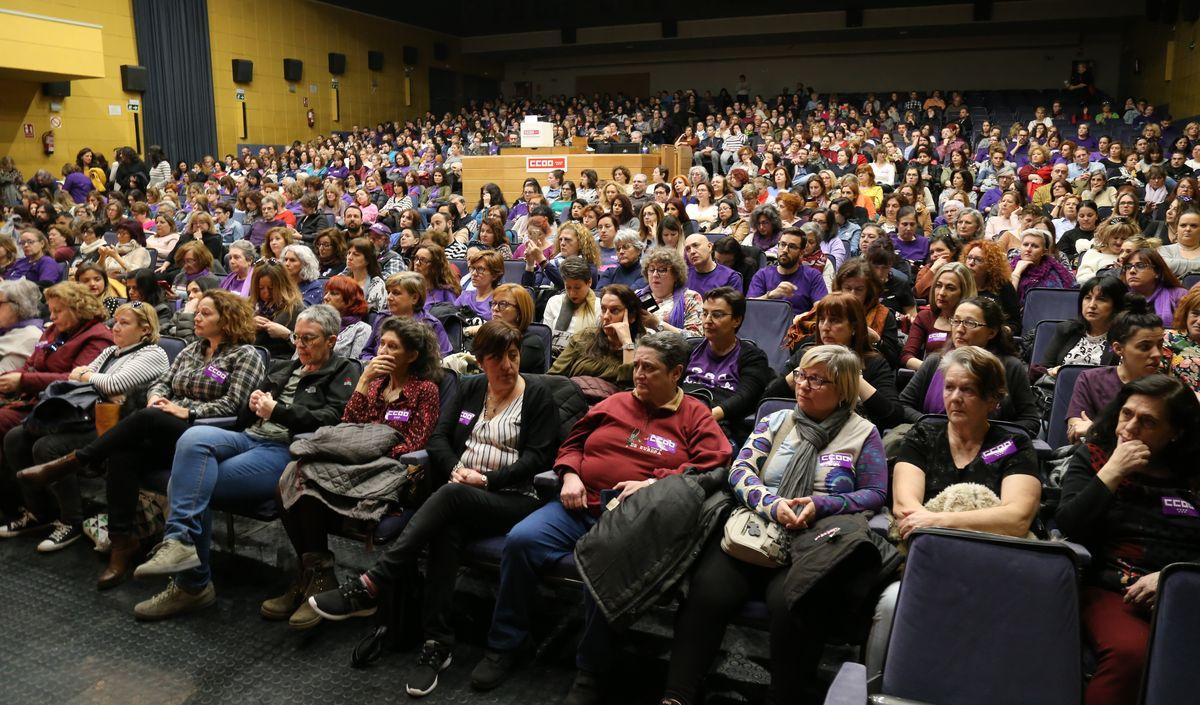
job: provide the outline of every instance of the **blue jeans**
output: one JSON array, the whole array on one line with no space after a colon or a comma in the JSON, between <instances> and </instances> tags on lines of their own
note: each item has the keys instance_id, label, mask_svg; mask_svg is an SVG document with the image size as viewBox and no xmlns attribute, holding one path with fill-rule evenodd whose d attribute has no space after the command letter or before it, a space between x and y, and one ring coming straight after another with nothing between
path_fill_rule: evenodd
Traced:
<instances>
[{"instance_id":1,"label":"blue jeans","mask_svg":"<svg viewBox=\"0 0 1200 705\"><path fill-rule=\"evenodd\" d=\"M500 582L494 614L488 637L488 647L496 651L511 651L520 647L527 637L530 625L531 603L537 594L539 572L543 567L554 564L572 553L576 543L598 520L587 511L567 510L556 500L541 507L512 528L506 538L500 569ZM589 628L595 620L588 620Z\"/></svg>"},{"instance_id":2,"label":"blue jeans","mask_svg":"<svg viewBox=\"0 0 1200 705\"><path fill-rule=\"evenodd\" d=\"M168 488L169 512L163 537L194 545L201 562L200 567L180 574L178 581L185 589L203 588L210 580L209 556L212 530L209 503L214 500L251 502L268 500L275 495L278 480L290 459L287 444L260 440L246 433L204 426L194 426L181 436L177 445Z\"/></svg>"}]
</instances>

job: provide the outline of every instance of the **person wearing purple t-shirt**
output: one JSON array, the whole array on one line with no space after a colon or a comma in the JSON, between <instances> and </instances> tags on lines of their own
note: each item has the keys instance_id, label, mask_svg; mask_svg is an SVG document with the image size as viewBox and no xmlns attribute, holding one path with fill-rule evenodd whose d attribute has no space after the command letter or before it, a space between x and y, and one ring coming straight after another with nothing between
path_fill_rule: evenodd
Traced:
<instances>
[{"instance_id":1,"label":"person wearing purple t-shirt","mask_svg":"<svg viewBox=\"0 0 1200 705\"><path fill-rule=\"evenodd\" d=\"M5 270L4 277L9 280L27 279L44 288L59 282L62 272L58 263L48 254L49 243L45 235L39 230L28 228L20 233L18 241L25 257L17 260Z\"/></svg>"},{"instance_id":2,"label":"person wearing purple t-shirt","mask_svg":"<svg viewBox=\"0 0 1200 705\"><path fill-rule=\"evenodd\" d=\"M744 290L741 275L733 269L715 262L712 256L713 245L704 234L697 233L687 237L684 244L685 256L689 268L687 288L703 295L713 289L720 287L730 287L740 291Z\"/></svg>"},{"instance_id":3,"label":"person wearing purple t-shirt","mask_svg":"<svg viewBox=\"0 0 1200 705\"><path fill-rule=\"evenodd\" d=\"M796 314L802 314L810 310L814 302L827 295L828 291L821 273L810 267L801 265L800 259L805 243L804 235L798 230L782 233L778 245L778 256L776 265L762 268L753 276L747 294L747 298L788 300Z\"/></svg>"},{"instance_id":4,"label":"person wearing purple t-shirt","mask_svg":"<svg viewBox=\"0 0 1200 705\"><path fill-rule=\"evenodd\" d=\"M737 334L745 317L746 299L739 288L717 287L705 293L702 308L702 330L704 337L692 350L681 385L686 391L707 390L712 396L712 415L730 438L743 439L750 432L745 418L754 412L767 384L774 376L764 352L751 341L738 339Z\"/></svg>"},{"instance_id":5,"label":"person wearing purple t-shirt","mask_svg":"<svg viewBox=\"0 0 1200 705\"><path fill-rule=\"evenodd\" d=\"M897 229L892 238L897 251L904 260L917 265L923 264L928 257L930 239L917 233L917 218L915 208L906 205L897 212Z\"/></svg>"}]
</instances>

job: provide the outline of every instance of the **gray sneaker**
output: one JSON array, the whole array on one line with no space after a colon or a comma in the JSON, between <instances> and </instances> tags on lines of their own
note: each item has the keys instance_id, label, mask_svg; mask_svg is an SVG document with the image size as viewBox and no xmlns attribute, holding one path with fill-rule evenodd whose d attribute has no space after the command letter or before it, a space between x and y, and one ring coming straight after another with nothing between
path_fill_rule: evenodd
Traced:
<instances>
[{"instance_id":1,"label":"gray sneaker","mask_svg":"<svg viewBox=\"0 0 1200 705\"><path fill-rule=\"evenodd\" d=\"M145 601L138 603L134 609L135 617L142 621L153 621L162 620L208 607L215 603L215 589L211 581L204 589L197 593L190 593L179 586L172 577L164 590Z\"/></svg>"},{"instance_id":2,"label":"gray sneaker","mask_svg":"<svg viewBox=\"0 0 1200 705\"><path fill-rule=\"evenodd\" d=\"M173 539L167 539L154 548L149 559L134 570L134 577L139 578L161 575L170 575L201 566L195 547Z\"/></svg>"}]
</instances>

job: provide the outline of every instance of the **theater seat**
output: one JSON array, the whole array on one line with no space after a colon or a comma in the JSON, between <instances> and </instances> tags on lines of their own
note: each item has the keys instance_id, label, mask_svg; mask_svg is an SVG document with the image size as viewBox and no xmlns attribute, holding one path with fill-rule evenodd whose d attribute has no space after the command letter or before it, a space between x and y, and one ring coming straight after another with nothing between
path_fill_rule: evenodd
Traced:
<instances>
[{"instance_id":1,"label":"theater seat","mask_svg":"<svg viewBox=\"0 0 1200 705\"><path fill-rule=\"evenodd\" d=\"M1200 700L1200 671L1196 667L1197 658L1200 654L1196 636L1200 631L1200 611L1196 607L1200 599L1200 563L1177 563L1168 566L1161 571L1158 597L1149 645L1141 704L1146 705L1173 705Z\"/></svg>"},{"instance_id":2,"label":"theater seat","mask_svg":"<svg viewBox=\"0 0 1200 705\"><path fill-rule=\"evenodd\" d=\"M905 573L900 588L881 679L870 683L865 666L845 663L827 694L825 705L927 703L942 705L1008 705L1014 703L1046 705L1079 705L1082 694L1082 679L1077 562L1071 549L1061 544L946 529L919 529L912 535Z\"/></svg>"}]
</instances>

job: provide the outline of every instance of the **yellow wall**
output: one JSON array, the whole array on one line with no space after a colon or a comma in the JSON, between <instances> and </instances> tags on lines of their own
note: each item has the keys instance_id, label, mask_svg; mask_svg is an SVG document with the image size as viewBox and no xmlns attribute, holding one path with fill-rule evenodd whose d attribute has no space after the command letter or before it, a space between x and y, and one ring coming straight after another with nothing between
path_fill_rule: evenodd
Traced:
<instances>
[{"instance_id":1,"label":"yellow wall","mask_svg":"<svg viewBox=\"0 0 1200 705\"><path fill-rule=\"evenodd\" d=\"M1140 20L1130 29L1121 63L1123 69L1122 86L1127 94L1143 97L1156 104L1169 103L1171 114L1176 117L1185 117L1200 114L1200 45L1200 22L1191 23L1180 20L1174 26ZM1174 39L1174 53L1171 65L1171 81L1165 80L1167 64L1167 43ZM1134 58L1140 62L1140 73L1133 74Z\"/></svg>"},{"instance_id":2,"label":"yellow wall","mask_svg":"<svg viewBox=\"0 0 1200 705\"><path fill-rule=\"evenodd\" d=\"M428 69L433 63L433 42L444 41L450 48L450 61L436 67L480 73L488 69L496 76L496 68L463 63L456 38L306 0L208 0L218 140L220 154L234 152L238 143L287 144L296 139L305 140L334 131L423 115L429 108ZM347 54L346 72L339 77L341 122L332 122L332 94L328 60L330 51ZM420 60L411 75L411 105L404 104L402 46L417 46ZM283 58L303 60L303 77L292 94L283 77ZM234 58L253 60L253 81L247 85L233 83L231 64ZM242 111L235 96L236 88L244 88L248 130L245 140L237 136ZM367 50L384 51L384 70L376 73L367 69ZM315 125L310 130L306 121L306 97L315 113Z\"/></svg>"},{"instance_id":3,"label":"yellow wall","mask_svg":"<svg viewBox=\"0 0 1200 705\"><path fill-rule=\"evenodd\" d=\"M37 169L45 168L58 177L65 162L73 162L78 149L87 146L110 157L115 148L135 144L132 118L126 109L128 98L139 96L121 90L120 64L138 64L130 0L0 0L5 9L99 25L102 29L104 77L72 81L71 97L53 100L62 102L63 110L53 114L49 107L51 100L41 94L41 77L22 76L19 72L7 72L0 80L0 154L13 157L18 167L28 179ZM48 158L43 154L40 136L50 128L50 117L56 114L61 117L62 127L55 130L56 153ZM34 139L24 138L23 127L27 123L34 125ZM120 105L120 116L109 116L109 105Z\"/></svg>"}]
</instances>

